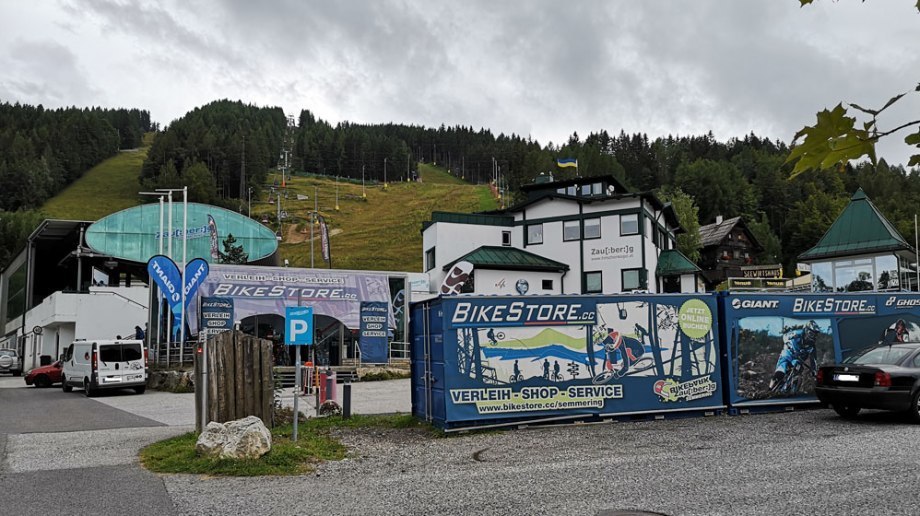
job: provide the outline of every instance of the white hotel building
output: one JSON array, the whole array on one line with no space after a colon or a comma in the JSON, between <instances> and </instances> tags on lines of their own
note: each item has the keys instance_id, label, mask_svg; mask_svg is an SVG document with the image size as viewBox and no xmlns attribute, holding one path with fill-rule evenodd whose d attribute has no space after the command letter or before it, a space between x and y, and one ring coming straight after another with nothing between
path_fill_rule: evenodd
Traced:
<instances>
[{"instance_id":1,"label":"white hotel building","mask_svg":"<svg viewBox=\"0 0 920 516\"><path fill-rule=\"evenodd\" d=\"M556 181L550 176L541 176L535 182L522 188L528 197L524 202L503 210L470 214L435 212L423 226L423 270L430 275L432 293L436 291L455 262L467 261L473 264L472 281L462 291L480 294L586 294L636 291L661 292L703 292L701 270L675 248L675 235L682 231L672 207L647 192L629 193L613 175Z\"/></svg>"}]
</instances>

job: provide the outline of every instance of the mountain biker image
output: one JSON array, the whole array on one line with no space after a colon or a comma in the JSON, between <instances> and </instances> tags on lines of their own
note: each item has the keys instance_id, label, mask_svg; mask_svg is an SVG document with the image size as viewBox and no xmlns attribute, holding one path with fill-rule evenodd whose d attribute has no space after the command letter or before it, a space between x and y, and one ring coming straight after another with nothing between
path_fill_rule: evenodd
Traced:
<instances>
[{"instance_id":1,"label":"mountain biker image","mask_svg":"<svg viewBox=\"0 0 920 516\"><path fill-rule=\"evenodd\" d=\"M518 360L515 360L513 366L513 376L516 378L520 378L521 376Z\"/></svg>"},{"instance_id":2,"label":"mountain biker image","mask_svg":"<svg viewBox=\"0 0 920 516\"><path fill-rule=\"evenodd\" d=\"M768 387L772 390L784 381L789 370L796 360L804 361L811 371L816 371L816 341L820 331L816 322L812 320L802 327L790 328L783 335L783 349L778 357L775 370Z\"/></svg>"},{"instance_id":3,"label":"mountain biker image","mask_svg":"<svg viewBox=\"0 0 920 516\"><path fill-rule=\"evenodd\" d=\"M614 329L607 329L605 326L604 330L607 331L607 335L601 342L604 346L606 354L606 358L604 364L607 371L612 373L612 378L620 378L626 375L629 371L630 367L634 364L644 355L645 351L644 347L641 342L635 339L624 339L622 335ZM618 370L613 371L613 365L617 351L624 362Z\"/></svg>"},{"instance_id":4,"label":"mountain biker image","mask_svg":"<svg viewBox=\"0 0 920 516\"><path fill-rule=\"evenodd\" d=\"M489 344L493 346L497 345L497 341L494 329L490 328L487 333L487 339L489 340Z\"/></svg>"},{"instance_id":5,"label":"mountain biker image","mask_svg":"<svg viewBox=\"0 0 920 516\"><path fill-rule=\"evenodd\" d=\"M549 369L550 369L550 365L548 361L548 359L544 359L543 366L543 379L544 379L548 380L550 376Z\"/></svg>"},{"instance_id":6,"label":"mountain biker image","mask_svg":"<svg viewBox=\"0 0 920 516\"><path fill-rule=\"evenodd\" d=\"M558 362L558 360L554 360L553 371L553 379L556 380L561 380L560 370L560 366Z\"/></svg>"},{"instance_id":7,"label":"mountain biker image","mask_svg":"<svg viewBox=\"0 0 920 516\"><path fill-rule=\"evenodd\" d=\"M881 339L880 344L885 344L889 345L895 343L909 342L909 334L907 324L903 319L898 319L893 328L886 328Z\"/></svg>"}]
</instances>

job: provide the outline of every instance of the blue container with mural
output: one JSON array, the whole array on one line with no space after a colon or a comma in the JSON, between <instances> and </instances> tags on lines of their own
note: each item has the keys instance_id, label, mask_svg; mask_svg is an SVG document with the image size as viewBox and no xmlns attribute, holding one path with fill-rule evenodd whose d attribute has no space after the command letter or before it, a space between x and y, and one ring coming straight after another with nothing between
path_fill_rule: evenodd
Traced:
<instances>
[{"instance_id":1,"label":"blue container with mural","mask_svg":"<svg viewBox=\"0 0 920 516\"><path fill-rule=\"evenodd\" d=\"M818 402L814 393L816 368L841 361L866 348L920 337L920 295L904 293L838 294L751 294L729 293L720 298L722 329L726 351L723 369L726 380L726 403L736 408Z\"/></svg>"},{"instance_id":2,"label":"blue container with mural","mask_svg":"<svg viewBox=\"0 0 920 516\"><path fill-rule=\"evenodd\" d=\"M652 295L626 294L617 296L519 296L511 297L457 296L443 297L413 305L411 333L413 414L446 429L569 419L598 420L628 415L688 411L710 411L724 408L719 363L720 353L716 295Z\"/></svg>"}]
</instances>

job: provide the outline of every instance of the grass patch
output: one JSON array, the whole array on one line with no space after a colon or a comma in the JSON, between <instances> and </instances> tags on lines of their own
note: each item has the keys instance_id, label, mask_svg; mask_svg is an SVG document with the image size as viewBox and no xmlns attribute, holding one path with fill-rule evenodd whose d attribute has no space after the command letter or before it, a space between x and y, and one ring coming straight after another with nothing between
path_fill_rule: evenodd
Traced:
<instances>
[{"instance_id":1,"label":"grass patch","mask_svg":"<svg viewBox=\"0 0 920 516\"><path fill-rule=\"evenodd\" d=\"M295 176L287 182L289 192L288 199L283 202L283 209L293 216L284 226L284 239L280 246L281 259L288 259L291 266L310 267L310 248L309 233L289 232L289 226L303 224L313 206L313 191L317 188L318 207L333 234L331 238L332 264L335 269L382 270L421 272L423 259L421 231L422 223L430 219L431 212L437 210L467 213L481 210L483 191L488 192L488 187L463 184L393 182L386 190L380 185L364 187L360 185L340 182L338 186L338 211L336 211L336 185L334 179ZM258 204L253 200L253 218L261 219L262 214L272 215L277 207L263 202ZM328 266L321 258L318 231L314 241L314 265L319 268ZM297 201L296 194L309 195L309 200ZM276 178L280 180L280 175L271 174L268 182Z\"/></svg>"},{"instance_id":2,"label":"grass patch","mask_svg":"<svg viewBox=\"0 0 920 516\"><path fill-rule=\"evenodd\" d=\"M198 435L192 432L151 444L140 451L140 461L147 470L159 473L194 474L225 476L297 475L312 472L318 463L329 460L340 460L346 457L347 448L330 433L334 428L429 428L408 414L392 415L354 416L348 420L338 417L312 418L300 424L298 430L298 442L291 441L292 425L279 426L272 430L272 450L258 460L213 459L198 457L195 451L195 445Z\"/></svg>"},{"instance_id":3,"label":"grass patch","mask_svg":"<svg viewBox=\"0 0 920 516\"><path fill-rule=\"evenodd\" d=\"M94 167L56 196L45 203L41 209L49 218L94 221L117 211L139 205L141 201L138 192L142 189L139 182L141 167L146 157L151 139L145 135L145 146L136 150L124 151Z\"/></svg>"},{"instance_id":4,"label":"grass patch","mask_svg":"<svg viewBox=\"0 0 920 516\"><path fill-rule=\"evenodd\" d=\"M404 371L383 370L379 371L371 371L364 374L360 377L360 381L364 382L373 381L381 381L410 378L411 374L409 370Z\"/></svg>"},{"instance_id":5,"label":"grass patch","mask_svg":"<svg viewBox=\"0 0 920 516\"><path fill-rule=\"evenodd\" d=\"M469 184L460 178L449 174L445 168L425 163L419 163L418 166L419 173L423 183L434 184Z\"/></svg>"}]
</instances>

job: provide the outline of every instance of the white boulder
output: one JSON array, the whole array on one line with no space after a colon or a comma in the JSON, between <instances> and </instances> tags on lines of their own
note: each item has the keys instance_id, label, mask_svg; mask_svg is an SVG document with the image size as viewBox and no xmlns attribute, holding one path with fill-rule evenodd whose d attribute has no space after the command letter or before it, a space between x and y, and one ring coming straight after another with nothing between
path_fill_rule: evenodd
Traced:
<instances>
[{"instance_id":1,"label":"white boulder","mask_svg":"<svg viewBox=\"0 0 920 516\"><path fill-rule=\"evenodd\" d=\"M198 455L217 458L255 459L260 457L271 450L271 434L260 418L253 416L248 417L224 423L210 422L200 435L196 443L196 451Z\"/></svg>"}]
</instances>

